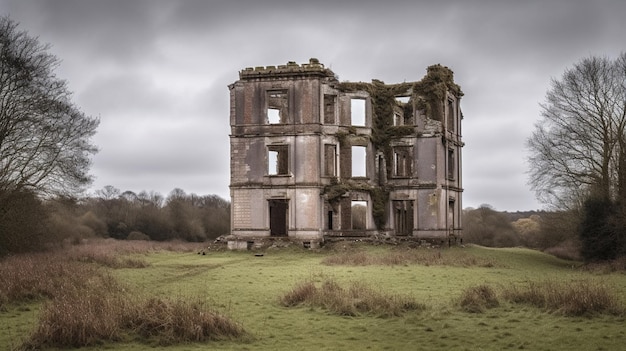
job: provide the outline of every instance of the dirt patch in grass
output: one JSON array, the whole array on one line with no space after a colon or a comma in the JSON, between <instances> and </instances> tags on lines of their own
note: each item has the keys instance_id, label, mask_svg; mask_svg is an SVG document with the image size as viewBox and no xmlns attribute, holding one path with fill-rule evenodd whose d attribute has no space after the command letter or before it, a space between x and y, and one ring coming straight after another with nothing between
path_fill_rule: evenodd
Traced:
<instances>
[{"instance_id":1,"label":"dirt patch in grass","mask_svg":"<svg viewBox=\"0 0 626 351\"><path fill-rule=\"evenodd\" d=\"M399 316L408 311L420 311L425 309L425 305L416 302L412 297L395 294L387 294L372 288L361 282L353 282L347 287L342 287L335 281L331 279L326 279L318 286L310 281L297 284L294 288L283 295L279 300L282 305L288 307L304 305L323 308L335 314L347 316L355 316L363 314L372 315L383 317Z\"/></svg>"}]
</instances>

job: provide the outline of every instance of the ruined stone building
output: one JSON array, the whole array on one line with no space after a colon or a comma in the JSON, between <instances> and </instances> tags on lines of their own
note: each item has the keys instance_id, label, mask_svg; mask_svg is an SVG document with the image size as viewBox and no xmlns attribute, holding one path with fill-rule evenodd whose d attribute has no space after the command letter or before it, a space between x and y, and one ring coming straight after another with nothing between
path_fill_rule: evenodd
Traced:
<instances>
[{"instance_id":1,"label":"ruined stone building","mask_svg":"<svg viewBox=\"0 0 626 351\"><path fill-rule=\"evenodd\" d=\"M452 71L441 65L430 66L422 80L388 85L377 80L367 83L340 82L332 71L314 58L309 63L249 68L240 71L239 80L230 85L231 213L231 233L229 241L230 248L244 248L259 244L263 239L286 237L315 247L329 238L381 236L444 242L459 239L461 232L462 186L461 159L462 149L460 99L463 94L453 79Z\"/></svg>"}]
</instances>

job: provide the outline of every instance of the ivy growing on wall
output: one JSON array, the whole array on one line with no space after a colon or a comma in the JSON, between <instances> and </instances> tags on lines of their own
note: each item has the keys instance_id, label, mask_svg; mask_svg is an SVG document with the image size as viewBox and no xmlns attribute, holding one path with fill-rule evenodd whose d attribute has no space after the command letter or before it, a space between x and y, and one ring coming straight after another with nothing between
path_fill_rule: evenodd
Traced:
<instances>
[{"instance_id":1,"label":"ivy growing on wall","mask_svg":"<svg viewBox=\"0 0 626 351\"><path fill-rule=\"evenodd\" d=\"M453 72L447 67L437 64L428 67L426 75L421 81L388 85L379 80L374 80L370 83L356 82L346 82L338 83L338 90L344 92L366 91L371 98L372 110L372 130L371 141L376 152L382 152L386 160L392 160L392 153L391 140L417 133L415 125L393 126L394 109L397 105L396 96L411 96L409 103L413 106L405 106L405 112L414 113L414 109L423 111L427 118L439 121L443 120L445 98L448 91L459 97L463 95L460 88L453 80ZM374 186L366 183L348 180L334 182L324 189L324 194L331 203L339 201L342 196L350 191L364 191L369 193L372 200L373 216L377 228L383 230L386 223L386 205L389 199L390 189L388 185L378 185ZM336 134L341 145L345 145L351 136L357 134L353 127L346 132ZM388 162L385 171L388 177L391 175L391 162Z\"/></svg>"}]
</instances>

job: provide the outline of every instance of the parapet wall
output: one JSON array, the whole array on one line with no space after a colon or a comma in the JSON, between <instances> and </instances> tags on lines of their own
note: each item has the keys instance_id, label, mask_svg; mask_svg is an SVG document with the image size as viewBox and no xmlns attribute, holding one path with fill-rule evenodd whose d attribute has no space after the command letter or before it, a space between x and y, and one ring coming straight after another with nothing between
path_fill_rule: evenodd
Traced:
<instances>
[{"instance_id":1,"label":"parapet wall","mask_svg":"<svg viewBox=\"0 0 626 351\"><path fill-rule=\"evenodd\" d=\"M299 76L335 77L335 74L331 70L327 68L315 58L311 58L308 63L298 64L292 60L285 65L248 67L239 72L240 79L245 80L264 78L279 78Z\"/></svg>"}]
</instances>

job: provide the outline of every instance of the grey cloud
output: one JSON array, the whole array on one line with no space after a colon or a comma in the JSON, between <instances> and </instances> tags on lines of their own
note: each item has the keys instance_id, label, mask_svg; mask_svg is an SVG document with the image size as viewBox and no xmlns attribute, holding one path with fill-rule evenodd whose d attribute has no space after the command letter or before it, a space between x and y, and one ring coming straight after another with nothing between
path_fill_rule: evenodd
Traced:
<instances>
[{"instance_id":1,"label":"grey cloud","mask_svg":"<svg viewBox=\"0 0 626 351\"><path fill-rule=\"evenodd\" d=\"M486 202L501 210L532 209L540 207L526 184L524 140L530 135L551 77L559 77L564 69L587 55L614 55L620 52L626 25L620 15L626 12L626 3L619 0L584 2L564 0L547 1L384 1L374 2L322 0L306 2L280 1L211 1L193 0L171 1L125 0L103 1L71 0L44 1L0 0L0 8L22 23L22 28L53 45L53 53L63 60L58 74L69 81L76 102L88 113L102 118L95 141L102 151L94 158L95 189L110 184L127 191L155 190L165 194L177 186L188 192L228 196L229 158L229 98L227 85L238 79L238 71L248 66L277 65L290 61L305 62L315 56L339 75L340 80L368 81L374 78L390 83L422 79L429 64L441 63L454 70L456 80L466 93L461 105L464 112L464 168L465 182L464 205L476 207Z\"/></svg>"}]
</instances>

